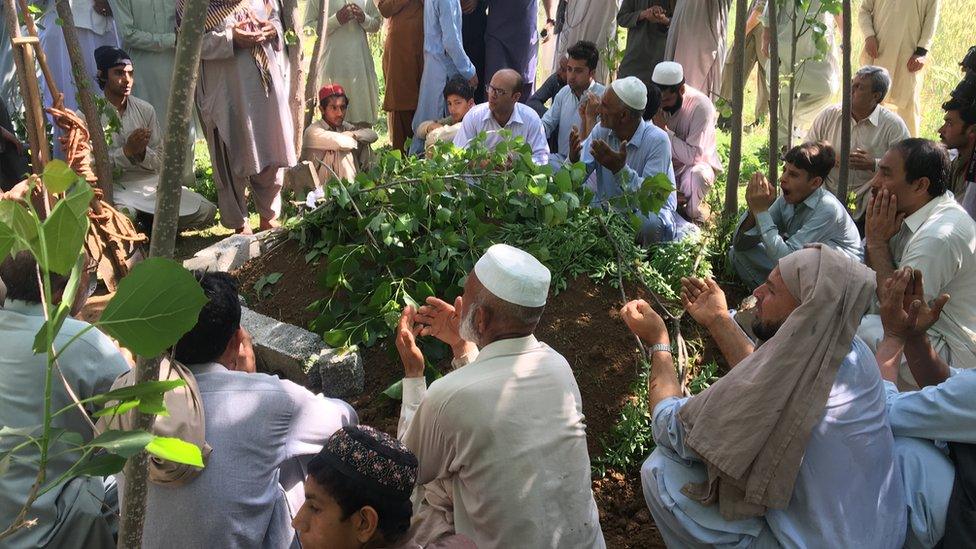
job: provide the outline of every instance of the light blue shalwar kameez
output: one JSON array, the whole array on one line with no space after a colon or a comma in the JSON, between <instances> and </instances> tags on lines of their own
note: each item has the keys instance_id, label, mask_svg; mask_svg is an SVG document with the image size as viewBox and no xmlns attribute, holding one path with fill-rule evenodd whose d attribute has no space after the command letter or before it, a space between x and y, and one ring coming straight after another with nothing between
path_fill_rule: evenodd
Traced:
<instances>
[{"instance_id":1,"label":"light blue shalwar kameez","mask_svg":"<svg viewBox=\"0 0 976 549\"><path fill-rule=\"evenodd\" d=\"M627 145L627 156L624 168L614 174L597 162L592 153L593 141L603 140L614 150L619 150L621 142L615 133L598 123L581 146L581 161L586 164L588 177L587 185L595 193L593 205L606 204L610 199L622 195L625 188L629 193L637 190L646 178L662 173L667 174L669 181L674 185L675 177L672 163L670 139L663 130L642 120ZM681 218L677 211L676 191L672 191L660 211L641 216L643 221L639 236L641 243L670 242L697 231L696 227Z\"/></svg>"},{"instance_id":2,"label":"light blue shalwar kameez","mask_svg":"<svg viewBox=\"0 0 976 549\"><path fill-rule=\"evenodd\" d=\"M906 547L930 548L940 541L944 534L948 504L954 481L955 468L947 455L945 441L976 444L976 403L973 399L976 394L976 370L952 369L950 377L939 385L925 387L920 390L899 393L895 384L885 381L889 421L895 437L895 448L901 471L909 513L909 526Z\"/></svg>"},{"instance_id":3,"label":"light blue shalwar kameez","mask_svg":"<svg viewBox=\"0 0 976 549\"><path fill-rule=\"evenodd\" d=\"M475 68L465 52L462 44L460 3L456 0L424 0L424 64L417 107L412 123L412 127L415 133L419 125L425 121L442 119L447 113L446 103L442 93L449 78L460 76L467 80L475 75ZM424 143L422 139L414 139L409 150L411 154L422 154Z\"/></svg>"},{"instance_id":4,"label":"light blue shalwar kameez","mask_svg":"<svg viewBox=\"0 0 976 549\"><path fill-rule=\"evenodd\" d=\"M827 401L823 417L810 434L789 505L784 509L768 509L764 516L732 522L722 518L717 505L705 506L688 498L680 491L687 483L703 483L707 477L704 466L696 454L685 445L686 430L678 418L678 412L687 399L673 397L660 402L653 412L653 434L657 447L642 466L641 475L645 500L668 547L697 547L882 548L893 549L901 546L905 539L906 507L894 455L893 438L885 414L885 395L878 367L873 354L864 342L855 337L850 351L841 364Z\"/></svg>"}]
</instances>

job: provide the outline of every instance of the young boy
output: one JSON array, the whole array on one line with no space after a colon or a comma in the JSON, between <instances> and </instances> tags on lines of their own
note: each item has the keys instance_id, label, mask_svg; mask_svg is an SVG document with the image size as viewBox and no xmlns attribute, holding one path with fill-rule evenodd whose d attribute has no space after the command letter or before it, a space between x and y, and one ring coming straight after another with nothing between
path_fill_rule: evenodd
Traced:
<instances>
[{"instance_id":1,"label":"young boy","mask_svg":"<svg viewBox=\"0 0 976 549\"><path fill-rule=\"evenodd\" d=\"M464 115L475 105L474 97L475 91L464 78L456 77L447 82L443 94L448 106L449 115L441 119L424 121L418 127L415 133L415 139L424 140L424 149L428 154L434 144L440 141L452 141L460 128Z\"/></svg>"},{"instance_id":2,"label":"young boy","mask_svg":"<svg viewBox=\"0 0 976 549\"><path fill-rule=\"evenodd\" d=\"M860 260L862 256L861 242L856 226L844 206L824 186L836 158L833 148L825 142L808 142L796 146L786 153L779 182L783 192L778 198L775 187L759 172L754 174L746 190L747 212L740 221L733 238L730 260L737 273L750 290L760 286L780 259L810 243L823 243Z\"/></svg>"}]
</instances>

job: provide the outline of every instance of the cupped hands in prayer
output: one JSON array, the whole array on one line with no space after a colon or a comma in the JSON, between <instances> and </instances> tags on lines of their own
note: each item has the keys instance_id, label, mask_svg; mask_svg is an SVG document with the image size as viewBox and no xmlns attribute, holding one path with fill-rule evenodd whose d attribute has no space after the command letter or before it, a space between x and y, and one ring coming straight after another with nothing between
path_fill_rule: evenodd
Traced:
<instances>
[{"instance_id":1,"label":"cupped hands in prayer","mask_svg":"<svg viewBox=\"0 0 976 549\"><path fill-rule=\"evenodd\" d=\"M942 310L950 298L949 294L942 294L930 303L925 300L922 272L908 266L895 271L884 283L879 294L881 319L885 337L903 342L908 339L924 337L927 331L939 320Z\"/></svg>"},{"instance_id":2,"label":"cupped hands in prayer","mask_svg":"<svg viewBox=\"0 0 976 549\"><path fill-rule=\"evenodd\" d=\"M766 178L761 172L755 172L752 176L747 186L746 193L746 200L749 210L752 215L756 215L769 209L776 200L777 194L775 185L771 185Z\"/></svg>"},{"instance_id":3,"label":"cupped hands in prayer","mask_svg":"<svg viewBox=\"0 0 976 549\"><path fill-rule=\"evenodd\" d=\"M602 140L597 139L592 142L592 155L597 162L614 174L616 174L625 167L627 155L627 141L621 142L618 150L614 150L609 144Z\"/></svg>"},{"instance_id":4,"label":"cupped hands in prayer","mask_svg":"<svg viewBox=\"0 0 976 549\"><path fill-rule=\"evenodd\" d=\"M642 340L650 344L670 344L668 330L663 320L645 300L640 299L627 302L620 310L620 315L630 330Z\"/></svg>"},{"instance_id":5,"label":"cupped hands in prayer","mask_svg":"<svg viewBox=\"0 0 976 549\"><path fill-rule=\"evenodd\" d=\"M420 331L420 327L415 324L416 312L412 306L408 306L403 309L397 328L395 343L404 368L404 377L423 377L425 368L425 360L422 352L416 344L416 338Z\"/></svg>"},{"instance_id":6,"label":"cupped hands in prayer","mask_svg":"<svg viewBox=\"0 0 976 549\"><path fill-rule=\"evenodd\" d=\"M729 316L727 301L724 292L712 278L702 279L693 277L681 278L681 300L684 308L700 325L709 328L722 319Z\"/></svg>"},{"instance_id":7,"label":"cupped hands in prayer","mask_svg":"<svg viewBox=\"0 0 976 549\"><path fill-rule=\"evenodd\" d=\"M248 15L248 19L237 23L232 28L233 36L233 40L235 47L241 49L250 48L270 41L274 41L277 37L277 31L274 25L268 20L258 18L253 12Z\"/></svg>"},{"instance_id":8,"label":"cupped hands in prayer","mask_svg":"<svg viewBox=\"0 0 976 549\"><path fill-rule=\"evenodd\" d=\"M872 197L866 210L865 236L867 247L887 247L890 239L898 233L902 225L905 215L897 211L897 198L885 188Z\"/></svg>"}]
</instances>

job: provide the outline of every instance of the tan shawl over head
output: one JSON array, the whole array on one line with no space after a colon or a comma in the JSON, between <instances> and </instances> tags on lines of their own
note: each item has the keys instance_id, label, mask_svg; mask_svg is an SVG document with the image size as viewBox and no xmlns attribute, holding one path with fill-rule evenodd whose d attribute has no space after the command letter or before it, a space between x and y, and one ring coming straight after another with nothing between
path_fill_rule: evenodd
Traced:
<instances>
[{"instance_id":1,"label":"tan shawl over head","mask_svg":"<svg viewBox=\"0 0 976 549\"><path fill-rule=\"evenodd\" d=\"M687 431L685 443L701 457L708 469L708 482L701 484L687 484L683 490L686 495L705 504L718 502L723 518L734 520L763 515L767 508L785 508L788 504L811 431L822 417L829 394L842 360L849 352L859 322L868 308L876 286L874 272L840 252L817 245L794 252L779 261L779 270L788 288L800 303L773 337L704 392L688 400L679 412L679 418Z\"/></svg>"}]
</instances>

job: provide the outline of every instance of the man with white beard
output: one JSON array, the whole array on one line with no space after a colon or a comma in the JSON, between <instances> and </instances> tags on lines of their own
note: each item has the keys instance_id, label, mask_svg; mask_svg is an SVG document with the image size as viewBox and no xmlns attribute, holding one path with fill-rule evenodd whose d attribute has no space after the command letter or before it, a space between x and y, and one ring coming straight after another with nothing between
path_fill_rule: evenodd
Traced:
<instances>
[{"instance_id":1,"label":"man with white beard","mask_svg":"<svg viewBox=\"0 0 976 549\"><path fill-rule=\"evenodd\" d=\"M581 398L573 373L564 357L532 335L545 307L551 272L529 253L502 243L489 248L468 275L462 296L453 305L432 297L418 311L409 306L404 309L395 339L405 372L398 438L419 458L417 485L423 487L412 533L413 541L421 545L450 531L468 536L482 549L509 547L549 547L604 548L605 544L592 491ZM452 346L455 370L426 387L424 358L414 339L418 336L431 335Z\"/></svg>"}]
</instances>

